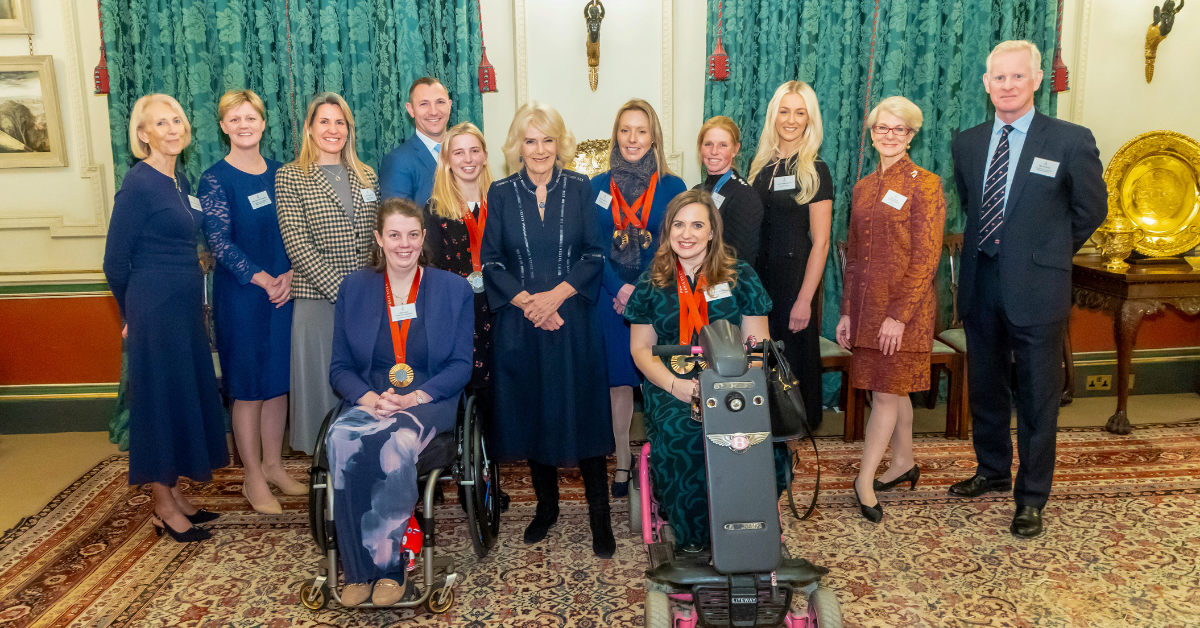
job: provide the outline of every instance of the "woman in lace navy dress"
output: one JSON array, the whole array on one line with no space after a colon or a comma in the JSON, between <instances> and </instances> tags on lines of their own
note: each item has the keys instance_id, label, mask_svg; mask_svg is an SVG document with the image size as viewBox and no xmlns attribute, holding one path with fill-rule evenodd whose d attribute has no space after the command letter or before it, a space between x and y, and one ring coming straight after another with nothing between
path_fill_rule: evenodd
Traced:
<instances>
[{"instance_id":1,"label":"woman in lace navy dress","mask_svg":"<svg viewBox=\"0 0 1200 628\"><path fill-rule=\"evenodd\" d=\"M215 519L217 515L197 508L179 490L178 477L204 482L211 480L211 471L228 464L224 414L217 386L202 308L204 281L197 256L197 241L203 220L199 200L190 194L189 182L176 169L177 157L190 142L190 126L178 101L160 93L139 98L131 111L130 143L134 156L141 160L128 171L115 198L106 244L103 269L122 316L129 359L130 437L129 456L130 485L152 484L155 516L151 519L161 536L164 530L180 542L200 541L212 537L208 531L192 525Z\"/></svg>"},{"instance_id":2,"label":"woman in lace navy dress","mask_svg":"<svg viewBox=\"0 0 1200 628\"><path fill-rule=\"evenodd\" d=\"M289 389L290 339L293 306L290 299L292 270L284 248L275 210L274 177L281 163L263 158L258 149L266 124L262 99L249 89L227 92L218 103L218 122L230 145L230 153L207 170L200 179L199 195L205 215L205 235L217 263L214 279L214 316L224 392L232 401L232 423L236 444L246 472L242 491L257 512L280 515L283 510L267 484L272 484L288 495L307 494L307 486L288 477L281 464L282 441L287 414L287 394Z\"/></svg>"}]
</instances>

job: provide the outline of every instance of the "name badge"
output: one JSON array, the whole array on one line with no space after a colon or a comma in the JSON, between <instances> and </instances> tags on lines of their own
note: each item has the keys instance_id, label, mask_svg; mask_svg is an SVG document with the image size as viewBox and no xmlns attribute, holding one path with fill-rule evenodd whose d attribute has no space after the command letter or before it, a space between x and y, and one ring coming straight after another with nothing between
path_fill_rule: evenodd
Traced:
<instances>
[{"instance_id":1,"label":"name badge","mask_svg":"<svg viewBox=\"0 0 1200 628\"><path fill-rule=\"evenodd\" d=\"M397 322L412 319L417 317L417 315L415 303L409 303L390 307L391 320Z\"/></svg>"},{"instance_id":2,"label":"name badge","mask_svg":"<svg viewBox=\"0 0 1200 628\"><path fill-rule=\"evenodd\" d=\"M709 302L725 298L731 297L732 295L730 287L728 283L722 283L706 289L704 293L707 301Z\"/></svg>"},{"instance_id":3,"label":"name badge","mask_svg":"<svg viewBox=\"0 0 1200 628\"><path fill-rule=\"evenodd\" d=\"M610 208L612 200L612 196L604 191L599 191L596 198L596 204L603 208L607 209Z\"/></svg>"},{"instance_id":4,"label":"name badge","mask_svg":"<svg viewBox=\"0 0 1200 628\"><path fill-rule=\"evenodd\" d=\"M788 175L790 176L775 177L773 180L773 190L779 191L796 189L796 180L794 175Z\"/></svg>"},{"instance_id":5,"label":"name badge","mask_svg":"<svg viewBox=\"0 0 1200 628\"><path fill-rule=\"evenodd\" d=\"M714 192L711 196L714 202L715 206L719 209L722 205L725 199L723 195Z\"/></svg>"},{"instance_id":6,"label":"name badge","mask_svg":"<svg viewBox=\"0 0 1200 628\"><path fill-rule=\"evenodd\" d=\"M271 199L266 191L263 191L248 197L252 209L257 209L267 205L271 204Z\"/></svg>"},{"instance_id":7,"label":"name badge","mask_svg":"<svg viewBox=\"0 0 1200 628\"><path fill-rule=\"evenodd\" d=\"M366 188L362 188L361 193L363 200L367 202L373 202L377 201L377 197L373 189Z\"/></svg>"},{"instance_id":8,"label":"name badge","mask_svg":"<svg viewBox=\"0 0 1200 628\"><path fill-rule=\"evenodd\" d=\"M889 189L888 191L882 199L884 203L898 210L902 208L907 199L908 198L894 191Z\"/></svg>"},{"instance_id":9,"label":"name badge","mask_svg":"<svg viewBox=\"0 0 1200 628\"><path fill-rule=\"evenodd\" d=\"M202 211L202 207L199 199L192 195L188 195L189 202L193 210L198 211Z\"/></svg>"},{"instance_id":10,"label":"name badge","mask_svg":"<svg viewBox=\"0 0 1200 628\"><path fill-rule=\"evenodd\" d=\"M1038 158L1034 158L1030 173L1037 174L1053 178L1055 177L1059 166L1059 162Z\"/></svg>"}]
</instances>

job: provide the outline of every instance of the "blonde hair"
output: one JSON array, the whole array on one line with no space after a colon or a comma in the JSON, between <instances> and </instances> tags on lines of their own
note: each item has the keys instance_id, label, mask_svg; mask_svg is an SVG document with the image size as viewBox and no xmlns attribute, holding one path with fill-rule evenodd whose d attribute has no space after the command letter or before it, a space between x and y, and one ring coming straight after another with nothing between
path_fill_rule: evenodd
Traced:
<instances>
[{"instance_id":1,"label":"blonde hair","mask_svg":"<svg viewBox=\"0 0 1200 628\"><path fill-rule=\"evenodd\" d=\"M752 162L749 177L752 182L763 168L775 156L779 143L775 125L781 100L786 94L798 94L804 100L809 120L800 140L795 167L792 173L796 179L798 191L794 198L799 205L809 202L816 194L821 185L815 164L823 137L822 121L816 94L808 84L802 81L794 80L783 84L777 89L768 106L756 154Z\"/></svg>"},{"instance_id":2,"label":"blonde hair","mask_svg":"<svg viewBox=\"0 0 1200 628\"><path fill-rule=\"evenodd\" d=\"M712 231L712 238L709 243L701 267L701 272L709 286L725 283L729 283L731 288L736 285L737 272L736 270L737 260L735 252L723 242L723 220L710 194L702 189L693 189L681 193L672 199L667 207L659 238L660 245L650 266L650 278L653 285L661 289L675 284L677 276L676 271L677 256L671 246L669 237L672 223L677 215L683 208L693 204L700 204L706 208Z\"/></svg>"},{"instance_id":3,"label":"blonde hair","mask_svg":"<svg viewBox=\"0 0 1200 628\"><path fill-rule=\"evenodd\" d=\"M657 171L660 178L666 175L674 175L666 162L663 135L660 121L653 107L645 100L633 98L619 108L613 126L610 148L616 148L618 144L618 136L622 115L629 111L638 111L646 115L651 127L651 141L657 164ZM609 158L611 167L612 154L610 150Z\"/></svg>"},{"instance_id":4,"label":"blonde hair","mask_svg":"<svg viewBox=\"0 0 1200 628\"><path fill-rule=\"evenodd\" d=\"M367 183L367 173L374 174L374 170L360 161L355 150L355 137L353 116L347 103L339 94L326 92L317 95L310 103L305 117L303 138L300 152L293 163L307 174L318 159L320 150L310 132L320 106L327 104L335 105L339 108L347 124L347 138L340 155L342 163L355 172L361 183Z\"/></svg>"},{"instance_id":5,"label":"blonde hair","mask_svg":"<svg viewBox=\"0 0 1200 628\"><path fill-rule=\"evenodd\" d=\"M1031 65L1031 76L1041 70L1042 55L1036 44L1027 40L1007 40L996 45L986 58L986 64L985 81L991 73L992 61L994 56L999 53L1027 51L1030 55Z\"/></svg>"},{"instance_id":6,"label":"blonde hair","mask_svg":"<svg viewBox=\"0 0 1200 628\"><path fill-rule=\"evenodd\" d=\"M130 113L129 132L130 148L133 155L136 159L143 160L150 156L150 147L148 143L142 141L138 135L139 131L143 130L145 123L145 111L151 104L160 103L168 105L182 120L184 129L181 150L189 145L191 140L191 125L180 103L171 96L160 93L152 93L139 98L135 103Z\"/></svg>"},{"instance_id":7,"label":"blonde hair","mask_svg":"<svg viewBox=\"0 0 1200 628\"><path fill-rule=\"evenodd\" d=\"M905 97L899 96L892 96L881 101L869 113L866 121L868 128L875 125L881 112L886 112L903 120L905 124L913 130L914 135L921 128L923 121L923 114L920 108Z\"/></svg>"},{"instance_id":8,"label":"blonde hair","mask_svg":"<svg viewBox=\"0 0 1200 628\"><path fill-rule=\"evenodd\" d=\"M561 168L571 161L575 154L576 146L576 139L566 126L559 112L551 106L534 101L527 103L518 109L511 124L504 144L502 148L509 172L516 172L522 169L521 147L524 141L526 129L531 125L544 134L555 139L557 148L555 165Z\"/></svg>"},{"instance_id":9,"label":"blonde hair","mask_svg":"<svg viewBox=\"0 0 1200 628\"><path fill-rule=\"evenodd\" d=\"M451 145L454 138L464 135L470 135L477 138L485 154L487 150L486 140L481 130L470 122L464 122L450 128L446 133L441 144L440 163L436 170L430 202L431 212L444 218L457 220L463 217L463 210L466 200L463 196L449 163L451 154ZM486 161L480 165L478 185L481 198L485 199L492 181L490 169Z\"/></svg>"},{"instance_id":10,"label":"blonde hair","mask_svg":"<svg viewBox=\"0 0 1200 628\"><path fill-rule=\"evenodd\" d=\"M740 132L736 123L730 117L719 115L709 119L702 125L697 138L697 157L701 167L702 174L706 172L703 157L699 154L703 147L705 137L708 132L714 129L720 129L726 131L730 136L734 147L740 146Z\"/></svg>"},{"instance_id":11,"label":"blonde hair","mask_svg":"<svg viewBox=\"0 0 1200 628\"><path fill-rule=\"evenodd\" d=\"M248 102L255 111L265 123L266 115L264 103L254 91L248 89L227 91L219 100L217 110L217 117L218 123L222 122L227 114L232 110ZM218 129L225 143L230 144L229 136L218 125Z\"/></svg>"}]
</instances>

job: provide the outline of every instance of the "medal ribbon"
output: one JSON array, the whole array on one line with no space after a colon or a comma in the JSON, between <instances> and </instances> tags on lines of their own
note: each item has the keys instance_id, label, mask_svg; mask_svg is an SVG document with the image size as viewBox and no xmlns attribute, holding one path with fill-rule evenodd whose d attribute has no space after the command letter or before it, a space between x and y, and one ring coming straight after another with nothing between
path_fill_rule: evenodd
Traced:
<instances>
[{"instance_id":1,"label":"medal ribbon","mask_svg":"<svg viewBox=\"0 0 1200 628\"><path fill-rule=\"evenodd\" d=\"M702 327L708 324L707 302L703 295L703 291L706 287L706 278L701 274L697 279L695 289L690 289L687 278L680 264L677 259L677 286L680 311L680 345L690 344L694 333L698 332Z\"/></svg>"},{"instance_id":2,"label":"medal ribbon","mask_svg":"<svg viewBox=\"0 0 1200 628\"><path fill-rule=\"evenodd\" d=\"M615 230L623 230L631 223L639 229L645 230L647 225L659 174L655 172L651 177L649 185L644 193L636 200L632 206L626 203L614 179L610 179L610 189L613 200L611 206ZM639 210L643 214L639 220Z\"/></svg>"},{"instance_id":3,"label":"medal ribbon","mask_svg":"<svg viewBox=\"0 0 1200 628\"><path fill-rule=\"evenodd\" d=\"M468 231L470 246L472 269L476 272L481 272L481 243L487 217L487 212L486 201L481 200L480 205L479 216L477 220L469 207L463 204L463 219Z\"/></svg>"},{"instance_id":4,"label":"medal ribbon","mask_svg":"<svg viewBox=\"0 0 1200 628\"><path fill-rule=\"evenodd\" d=\"M407 336L412 318L406 319L402 322L394 320L391 314L391 310L395 305L389 278L385 277L385 291L388 308L387 314L390 322L390 327L394 353L397 364L405 363ZM421 276L421 268L418 266L409 291L406 303L415 304L419 288Z\"/></svg>"}]
</instances>

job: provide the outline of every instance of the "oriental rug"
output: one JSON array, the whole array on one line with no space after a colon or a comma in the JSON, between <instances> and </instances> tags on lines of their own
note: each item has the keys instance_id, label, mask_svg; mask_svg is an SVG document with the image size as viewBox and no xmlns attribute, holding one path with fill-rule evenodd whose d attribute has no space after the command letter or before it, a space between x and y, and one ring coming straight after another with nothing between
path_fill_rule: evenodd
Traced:
<instances>
[{"instance_id":1,"label":"oriental rug","mask_svg":"<svg viewBox=\"0 0 1200 628\"><path fill-rule=\"evenodd\" d=\"M1200 420L1181 424L1141 426L1125 437L1093 428L1059 432L1055 492L1046 511L1047 532L1036 540L1017 540L1006 531L1014 509L1009 495L990 494L975 500L951 499L946 486L973 473L974 458L970 442L918 436L915 447L923 475L917 488L881 494L886 518L873 526L858 514L851 492L862 444L820 438L823 494L815 518L801 522L785 518L789 552L831 568L824 584L838 593L847 627L1072 627L1139 626L1181 628L1200 626ZM208 627L429 626L590 627L642 625L644 550L628 532L626 504L614 500L614 527L619 540L616 558L605 562L593 557L580 477L564 472L563 515L545 542L526 547L520 537L533 512L533 495L524 466L503 467L503 483L514 502L503 518L501 542L486 559L476 560L467 539L465 520L448 489L446 505L439 506L439 543L458 560L457 601L447 615L346 609L332 603L319 613L298 604L299 585L314 574L317 554L308 532L305 498L282 498L283 516L255 515L238 493L240 470L221 470L211 483L184 487L201 506L224 513L212 526L213 540L185 546L153 534L148 491L126 486L126 459L116 455L92 469L38 513L0 539L0 628L51 627ZM288 471L302 478L308 463L300 458L288 461ZM803 502L812 493L799 482L796 499ZM811 474L813 460L804 458L801 473Z\"/></svg>"}]
</instances>

